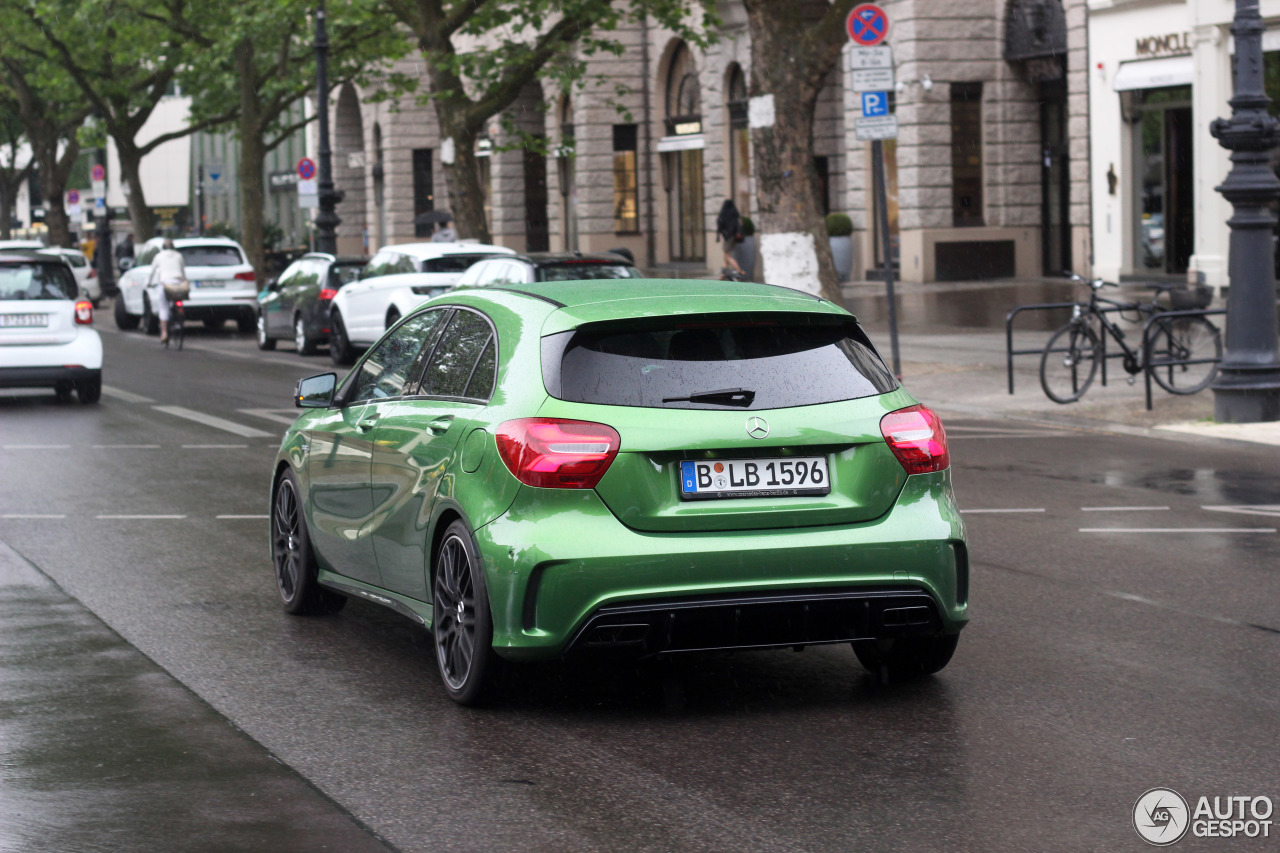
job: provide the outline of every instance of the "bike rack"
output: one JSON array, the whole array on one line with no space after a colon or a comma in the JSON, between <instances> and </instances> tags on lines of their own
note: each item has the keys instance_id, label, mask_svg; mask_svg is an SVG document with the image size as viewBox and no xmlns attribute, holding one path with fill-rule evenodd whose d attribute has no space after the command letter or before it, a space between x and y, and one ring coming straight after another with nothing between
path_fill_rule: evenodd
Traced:
<instances>
[{"instance_id":1,"label":"bike rack","mask_svg":"<svg viewBox=\"0 0 1280 853\"><path fill-rule=\"evenodd\" d=\"M1006 362L1008 391L1010 395L1014 394L1013 357L1021 355L1038 355L1044 352L1044 345L1035 348L1015 350L1013 346L1013 321L1020 313L1028 311L1040 311L1060 309L1071 309L1078 305L1087 307L1088 303L1072 302L1060 302L1025 305L1014 308L1006 316ZM1107 373L1106 367L1108 358L1123 358L1123 353L1107 353L1107 334L1101 334L1100 339L1103 357L1101 363L1101 385L1105 387L1107 383ZM1128 309L1111 306L1098 308L1099 313L1113 313Z\"/></svg>"},{"instance_id":2,"label":"bike rack","mask_svg":"<svg viewBox=\"0 0 1280 853\"><path fill-rule=\"evenodd\" d=\"M1192 310L1167 311L1154 314L1146 320L1143 330L1142 345L1143 364L1148 366L1143 371L1144 376L1146 409L1150 411L1153 407L1152 380L1150 361L1150 329L1156 320L1183 317L1202 317L1226 315L1226 309L1190 309ZM1197 364L1211 362L1217 363L1221 359L1186 359L1174 361L1160 362L1160 368L1187 364Z\"/></svg>"}]
</instances>

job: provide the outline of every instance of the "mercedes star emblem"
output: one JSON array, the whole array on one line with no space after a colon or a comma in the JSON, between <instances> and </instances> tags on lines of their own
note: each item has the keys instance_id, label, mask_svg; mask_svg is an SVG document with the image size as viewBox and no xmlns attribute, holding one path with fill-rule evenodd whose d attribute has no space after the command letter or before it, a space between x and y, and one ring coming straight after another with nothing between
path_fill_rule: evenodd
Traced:
<instances>
[{"instance_id":1,"label":"mercedes star emblem","mask_svg":"<svg viewBox=\"0 0 1280 853\"><path fill-rule=\"evenodd\" d=\"M753 416L746 421L746 430L749 436L757 440L766 438L769 434L770 428L766 420L758 416Z\"/></svg>"}]
</instances>

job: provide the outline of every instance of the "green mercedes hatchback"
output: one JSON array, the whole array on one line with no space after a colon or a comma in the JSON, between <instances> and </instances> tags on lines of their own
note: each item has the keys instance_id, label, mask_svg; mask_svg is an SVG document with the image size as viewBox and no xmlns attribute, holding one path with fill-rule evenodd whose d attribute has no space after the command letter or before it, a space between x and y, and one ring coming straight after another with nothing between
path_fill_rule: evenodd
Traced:
<instances>
[{"instance_id":1,"label":"green mercedes hatchback","mask_svg":"<svg viewBox=\"0 0 1280 853\"><path fill-rule=\"evenodd\" d=\"M334 612L352 595L389 607L431 630L441 677L451 698L468 705L491 697L514 662L608 652L648 656L718 649L778 648L849 642L862 664L882 678L937 672L949 662L967 618L968 564L964 528L953 498L946 437L939 419L900 386L852 315L833 304L787 288L747 283L629 279L543 283L455 291L432 300L391 328L342 381L327 373L300 381L294 402L305 410L284 437L272 477L272 557L283 608L298 615Z\"/></svg>"}]
</instances>

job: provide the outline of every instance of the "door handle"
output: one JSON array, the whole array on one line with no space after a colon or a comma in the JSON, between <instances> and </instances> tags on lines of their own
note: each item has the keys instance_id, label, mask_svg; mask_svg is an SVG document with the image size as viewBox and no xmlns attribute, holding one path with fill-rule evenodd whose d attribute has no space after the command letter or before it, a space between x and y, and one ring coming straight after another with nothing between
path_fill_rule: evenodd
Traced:
<instances>
[{"instance_id":1,"label":"door handle","mask_svg":"<svg viewBox=\"0 0 1280 853\"><path fill-rule=\"evenodd\" d=\"M433 420L427 425L427 429L434 435L442 435L448 430L454 417L453 415L444 415Z\"/></svg>"},{"instance_id":2,"label":"door handle","mask_svg":"<svg viewBox=\"0 0 1280 853\"><path fill-rule=\"evenodd\" d=\"M361 432L366 432L375 427L378 416L378 414L375 414L365 417L357 423L356 428Z\"/></svg>"}]
</instances>

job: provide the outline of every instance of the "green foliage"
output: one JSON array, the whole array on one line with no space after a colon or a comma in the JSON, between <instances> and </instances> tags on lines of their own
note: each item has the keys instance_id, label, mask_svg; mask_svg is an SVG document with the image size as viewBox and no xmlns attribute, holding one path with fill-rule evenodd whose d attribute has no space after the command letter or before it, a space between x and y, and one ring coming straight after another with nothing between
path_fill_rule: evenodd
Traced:
<instances>
[{"instance_id":1,"label":"green foliage","mask_svg":"<svg viewBox=\"0 0 1280 853\"><path fill-rule=\"evenodd\" d=\"M262 229L262 236L264 248L269 251L277 249L282 245L285 236L282 228L275 223L267 221L263 223Z\"/></svg>"},{"instance_id":2,"label":"green foliage","mask_svg":"<svg viewBox=\"0 0 1280 853\"><path fill-rule=\"evenodd\" d=\"M743 216L741 219L741 229L743 237L749 237L755 235L755 226L753 220L749 217Z\"/></svg>"},{"instance_id":3,"label":"green foliage","mask_svg":"<svg viewBox=\"0 0 1280 853\"><path fill-rule=\"evenodd\" d=\"M226 237L235 240L239 242L241 238L240 231L227 222L215 222L206 225L203 231L205 236L216 237Z\"/></svg>"},{"instance_id":4,"label":"green foliage","mask_svg":"<svg viewBox=\"0 0 1280 853\"><path fill-rule=\"evenodd\" d=\"M850 236L853 232L853 224L851 219L847 214L841 213L831 213L826 215L825 222L828 236L833 237L839 237Z\"/></svg>"}]
</instances>

